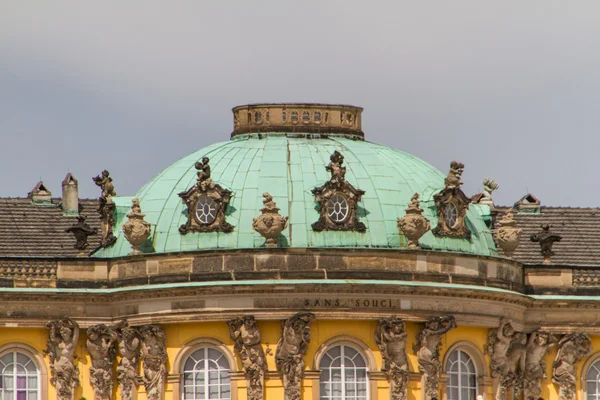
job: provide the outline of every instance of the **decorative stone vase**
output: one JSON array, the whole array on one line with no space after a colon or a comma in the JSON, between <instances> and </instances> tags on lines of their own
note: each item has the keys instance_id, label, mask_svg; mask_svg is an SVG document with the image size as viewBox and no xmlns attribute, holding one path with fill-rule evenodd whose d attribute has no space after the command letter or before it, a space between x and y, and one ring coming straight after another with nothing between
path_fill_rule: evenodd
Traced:
<instances>
[{"instance_id":1,"label":"decorative stone vase","mask_svg":"<svg viewBox=\"0 0 600 400\"><path fill-rule=\"evenodd\" d=\"M518 246L522 230L514 225L517 223L513 216L512 210L508 210L499 222L501 226L497 231L496 237L498 244L508 258L512 258L514 252Z\"/></svg>"},{"instance_id":2,"label":"decorative stone vase","mask_svg":"<svg viewBox=\"0 0 600 400\"><path fill-rule=\"evenodd\" d=\"M406 210L405 209L406 215L402 218L398 218L398 227L401 232L403 232L409 243L409 248L418 248L418 241L426 232L430 230L430 225L429 220L422 216L423 211L419 206L419 194L415 193L411 198L411 202Z\"/></svg>"},{"instance_id":3,"label":"decorative stone vase","mask_svg":"<svg viewBox=\"0 0 600 400\"><path fill-rule=\"evenodd\" d=\"M141 213L141 207L140 209L139 199L135 198L132 201L131 212L127 216L129 220L122 227L125 237L132 246L133 251L129 254L132 255L142 254L141 248L141 244L145 242L150 235L151 229L151 224L145 221L144 220L145 214Z\"/></svg>"},{"instance_id":4,"label":"decorative stone vase","mask_svg":"<svg viewBox=\"0 0 600 400\"><path fill-rule=\"evenodd\" d=\"M266 192L262 194L264 198L263 203L263 208L261 209L262 215L253 219L253 229L266 239L265 247L278 247L278 240L279 236L284 229L286 229L288 222L288 217L281 216L275 202L273 202L272 196Z\"/></svg>"}]
</instances>

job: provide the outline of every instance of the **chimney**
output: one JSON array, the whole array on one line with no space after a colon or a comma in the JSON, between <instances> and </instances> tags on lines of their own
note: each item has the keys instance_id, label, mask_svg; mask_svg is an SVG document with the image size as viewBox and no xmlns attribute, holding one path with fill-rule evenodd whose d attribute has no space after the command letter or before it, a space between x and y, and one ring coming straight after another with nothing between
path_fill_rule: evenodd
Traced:
<instances>
[{"instance_id":1,"label":"chimney","mask_svg":"<svg viewBox=\"0 0 600 400\"><path fill-rule=\"evenodd\" d=\"M79 211L78 185L78 181L73 177L71 173L68 173L62 183L62 206L63 214L68 215L78 215Z\"/></svg>"},{"instance_id":2,"label":"chimney","mask_svg":"<svg viewBox=\"0 0 600 400\"><path fill-rule=\"evenodd\" d=\"M28 193L28 198L32 199L32 203L45 204L50 204L52 195L50 191L44 185L43 181L39 181L34 187L31 192Z\"/></svg>"}]
</instances>

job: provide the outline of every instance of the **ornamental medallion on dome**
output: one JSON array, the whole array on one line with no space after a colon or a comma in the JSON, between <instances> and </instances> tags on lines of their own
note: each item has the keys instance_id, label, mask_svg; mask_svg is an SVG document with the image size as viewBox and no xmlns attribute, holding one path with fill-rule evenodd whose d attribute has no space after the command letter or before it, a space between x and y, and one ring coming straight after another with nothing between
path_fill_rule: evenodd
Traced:
<instances>
[{"instance_id":1,"label":"ornamental medallion on dome","mask_svg":"<svg viewBox=\"0 0 600 400\"><path fill-rule=\"evenodd\" d=\"M448 175L445 181L445 188L434 196L435 204L437 208L438 218L438 224L432 231L434 235L442 237L449 237L470 239L471 232L466 225L466 213L469 206L470 200L464 193L461 188L462 184L461 176L464 169L464 164L456 161L452 161Z\"/></svg>"},{"instance_id":2,"label":"ornamental medallion on dome","mask_svg":"<svg viewBox=\"0 0 600 400\"><path fill-rule=\"evenodd\" d=\"M208 157L203 157L201 162L196 162L195 167L198 171L197 176L197 183L186 191L178 194L182 199L183 203L187 205L188 210L186 223L180 226L179 230L181 234L186 234L189 232L231 232L234 227L230 224L226 222L226 212L233 192L223 188L211 179L211 171Z\"/></svg>"},{"instance_id":3,"label":"ornamental medallion on dome","mask_svg":"<svg viewBox=\"0 0 600 400\"><path fill-rule=\"evenodd\" d=\"M311 225L313 230L318 232L326 230L349 231L365 232L366 226L358 220L357 210L357 206L365 192L355 187L345 180L346 167L342 166L344 159L343 155L336 150L330 157L330 162L326 168L331 174L331 179L322 186L313 189L312 191L318 204L320 216L319 220Z\"/></svg>"}]
</instances>

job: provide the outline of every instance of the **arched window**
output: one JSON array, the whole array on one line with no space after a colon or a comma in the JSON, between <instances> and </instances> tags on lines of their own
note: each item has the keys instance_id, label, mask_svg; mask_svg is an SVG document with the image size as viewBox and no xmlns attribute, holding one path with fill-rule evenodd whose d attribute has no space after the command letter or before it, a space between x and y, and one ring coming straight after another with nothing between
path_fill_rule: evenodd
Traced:
<instances>
[{"instance_id":1,"label":"arched window","mask_svg":"<svg viewBox=\"0 0 600 400\"><path fill-rule=\"evenodd\" d=\"M1 379L0 378L1 391L3 400L38 400L41 398L40 393L40 373L38 368L34 361L26 354L16 351L11 351L3 355L0 359Z\"/></svg>"},{"instance_id":2,"label":"arched window","mask_svg":"<svg viewBox=\"0 0 600 400\"><path fill-rule=\"evenodd\" d=\"M446 372L448 376L447 391L447 400L475 400L477 395L477 373L475 365L469 354L460 349L456 349L448 357L446 365Z\"/></svg>"},{"instance_id":3,"label":"arched window","mask_svg":"<svg viewBox=\"0 0 600 400\"><path fill-rule=\"evenodd\" d=\"M368 400L368 394L367 365L364 357L355 349L347 345L338 345L331 348L323 354L319 364L319 369L321 370L320 383L320 399L327 400L352 399L355 400Z\"/></svg>"},{"instance_id":4,"label":"arched window","mask_svg":"<svg viewBox=\"0 0 600 400\"><path fill-rule=\"evenodd\" d=\"M586 377L586 392L588 400L600 400L600 359L592 364L589 368Z\"/></svg>"},{"instance_id":5,"label":"arched window","mask_svg":"<svg viewBox=\"0 0 600 400\"><path fill-rule=\"evenodd\" d=\"M182 400L198 400L211 399L224 400L231 399L231 388L229 372L230 368L229 362L223 353L215 348L209 347L203 347L193 352L185 361L183 365L183 383L184 387L182 393Z\"/></svg>"}]
</instances>

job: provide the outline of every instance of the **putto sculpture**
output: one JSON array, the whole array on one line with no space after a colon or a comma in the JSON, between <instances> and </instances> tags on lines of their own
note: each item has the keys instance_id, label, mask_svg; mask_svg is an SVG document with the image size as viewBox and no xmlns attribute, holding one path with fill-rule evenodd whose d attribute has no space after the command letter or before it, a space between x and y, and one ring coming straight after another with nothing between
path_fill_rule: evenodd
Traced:
<instances>
[{"instance_id":1,"label":"putto sculpture","mask_svg":"<svg viewBox=\"0 0 600 400\"><path fill-rule=\"evenodd\" d=\"M405 324L403 320L397 317L380 318L375 334L375 341L379 348L383 359L383 370L386 374L390 382L391 400L407 400L407 388L409 376L408 363L406 353L406 344L407 334L405 331Z\"/></svg>"},{"instance_id":2,"label":"putto sculpture","mask_svg":"<svg viewBox=\"0 0 600 400\"><path fill-rule=\"evenodd\" d=\"M452 329L456 328L456 322L454 316L443 316L439 317L432 317L425 323L425 327L420 333L413 347L413 351L417 354L418 359L419 371L424 374L423 376L426 399L437 399L439 395L439 380L441 365L440 358L440 340L443 335Z\"/></svg>"},{"instance_id":3,"label":"putto sculpture","mask_svg":"<svg viewBox=\"0 0 600 400\"><path fill-rule=\"evenodd\" d=\"M74 355L79 337L79 326L76 321L68 317L62 319L50 322L45 325L49 330L46 353L48 355L50 363L51 377L50 381L56 388L58 400L73 400L74 388L79 385L79 369L74 363Z\"/></svg>"},{"instance_id":4,"label":"putto sculpture","mask_svg":"<svg viewBox=\"0 0 600 400\"><path fill-rule=\"evenodd\" d=\"M86 222L86 217L80 214L77 218L77 223L70 227L65 230L65 232L74 234L76 241L74 248L78 250L83 250L88 247L88 243L87 238L89 236L97 234L97 229L89 226Z\"/></svg>"},{"instance_id":5,"label":"putto sculpture","mask_svg":"<svg viewBox=\"0 0 600 400\"><path fill-rule=\"evenodd\" d=\"M481 199L478 201L481 203L493 206L492 194L495 190L499 189L499 185L493 180L487 179L489 178L484 178L483 181L483 185L484 191L483 191Z\"/></svg>"},{"instance_id":6,"label":"putto sculpture","mask_svg":"<svg viewBox=\"0 0 600 400\"><path fill-rule=\"evenodd\" d=\"M101 174L93 178L94 183L101 188L101 196L99 199L99 206L98 211L100 215L102 231L101 234L102 234L99 248L103 248L112 246L116 242L116 238L113 234L113 228L115 223L114 218L115 203L113 202L112 197L116 195L110 174L106 169Z\"/></svg>"},{"instance_id":7,"label":"putto sculpture","mask_svg":"<svg viewBox=\"0 0 600 400\"><path fill-rule=\"evenodd\" d=\"M282 336L279 340L275 354L276 365L278 371L282 377L284 386L284 396L285 400L301 400L301 384L304 374L304 369L305 363L303 359L310 341L310 333L311 325L315 318L314 314L307 312L300 312L289 318L283 323L282 330Z\"/></svg>"},{"instance_id":8,"label":"putto sculpture","mask_svg":"<svg viewBox=\"0 0 600 400\"><path fill-rule=\"evenodd\" d=\"M314 188L312 191L317 202L320 216L318 221L312 224L312 230L319 232L326 230L351 231L365 232L366 226L358 220L357 206L365 192L355 187L345 180L346 168L343 166L344 158L342 154L336 150L330 157L330 163L326 166L326 170L331 173L331 179L322 186Z\"/></svg>"},{"instance_id":9,"label":"putto sculpture","mask_svg":"<svg viewBox=\"0 0 600 400\"><path fill-rule=\"evenodd\" d=\"M456 161L452 161L448 175L445 180L445 187L438 193L434 195L434 199L437 210L438 218L438 225L431 231L434 235L442 237L449 237L470 239L471 233L467 226L465 221L467 212L471 199L465 195L461 188L462 183L461 176L465 165Z\"/></svg>"},{"instance_id":10,"label":"putto sculpture","mask_svg":"<svg viewBox=\"0 0 600 400\"><path fill-rule=\"evenodd\" d=\"M226 222L226 215L228 206L232 196L232 192L223 188L211 179L211 170L208 157L203 157L202 160L195 163L195 168L198 170L196 184L186 191L178 194L182 201L187 207L187 222L179 227L180 234L186 234L190 232L232 232L233 226Z\"/></svg>"},{"instance_id":11,"label":"putto sculpture","mask_svg":"<svg viewBox=\"0 0 600 400\"><path fill-rule=\"evenodd\" d=\"M133 255L142 254L141 245L149 238L151 231L151 226L149 222L144 221L145 214L142 214L139 199L135 198L132 201L131 211L127 215L128 220L122 227L125 237L132 246L132 252L128 255Z\"/></svg>"},{"instance_id":12,"label":"putto sculpture","mask_svg":"<svg viewBox=\"0 0 600 400\"><path fill-rule=\"evenodd\" d=\"M540 232L531 235L530 240L534 242L540 243L541 253L544 258L543 263L546 264L551 264L550 258L556 254L552 250L554 242L559 242L562 238L561 236L550 231L551 225L547 224L542 224L541 226L542 230Z\"/></svg>"},{"instance_id":13,"label":"putto sculpture","mask_svg":"<svg viewBox=\"0 0 600 400\"><path fill-rule=\"evenodd\" d=\"M456 161L451 161L450 169L445 181L446 188L453 189L461 187L463 183L461 179L462 174L464 170L464 164Z\"/></svg>"},{"instance_id":14,"label":"putto sculpture","mask_svg":"<svg viewBox=\"0 0 600 400\"><path fill-rule=\"evenodd\" d=\"M272 196L266 191L263 195L263 208L261 209L262 215L253 219L253 229L266 239L265 247L278 247L278 239L282 231L285 230L288 224L288 217L279 215L279 209L274 201Z\"/></svg>"},{"instance_id":15,"label":"putto sculpture","mask_svg":"<svg viewBox=\"0 0 600 400\"><path fill-rule=\"evenodd\" d=\"M525 369L525 357L527 341L526 334L517 331L516 333L509 320L502 318L498 328L490 329L488 336L488 340L487 351L490 356L490 368L492 373L492 377L497 379L497 390L495 396L495 400L505 400L509 389L513 388L518 392L522 389L523 373Z\"/></svg>"},{"instance_id":16,"label":"putto sculpture","mask_svg":"<svg viewBox=\"0 0 600 400\"><path fill-rule=\"evenodd\" d=\"M247 382L248 391L247 396L247 400L262 400L264 397L264 376L267 368L266 358L261 343L261 335L255 320L253 316L249 315L227 321L229 328L231 337L234 342L234 348L241 360L244 369Z\"/></svg>"},{"instance_id":17,"label":"putto sculpture","mask_svg":"<svg viewBox=\"0 0 600 400\"><path fill-rule=\"evenodd\" d=\"M127 320L122 320L115 328L118 335L118 350L121 358L117 367L117 376L122 400L133 400L133 394L137 387L138 383L138 368L140 359L141 343L140 335L137 329L129 326Z\"/></svg>"},{"instance_id":18,"label":"putto sculpture","mask_svg":"<svg viewBox=\"0 0 600 400\"><path fill-rule=\"evenodd\" d=\"M167 359L165 335L163 329L158 325L143 325L139 330L142 342L141 345L141 354L143 362L143 381L146 391L147 400L159 400L163 397L165 383L167 375L166 363Z\"/></svg>"},{"instance_id":19,"label":"putto sculpture","mask_svg":"<svg viewBox=\"0 0 600 400\"><path fill-rule=\"evenodd\" d=\"M516 227L516 219L515 221L512 210L507 211L499 221L500 227L496 232L496 239L500 247L508 258L512 258L514 252L518 246L522 230Z\"/></svg>"},{"instance_id":20,"label":"putto sculpture","mask_svg":"<svg viewBox=\"0 0 600 400\"><path fill-rule=\"evenodd\" d=\"M398 218L398 227L407 239L409 243L409 248L419 248L418 241L430 228L429 220L422 216L423 211L419 205L419 194L415 193L411 198L411 202L405 212L405 216L402 218Z\"/></svg>"},{"instance_id":21,"label":"putto sculpture","mask_svg":"<svg viewBox=\"0 0 600 400\"><path fill-rule=\"evenodd\" d=\"M530 334L527 345L525 361L524 382L523 380L524 390L524 399L528 400L532 399L535 400L540 398L542 381L546 378L546 364L544 358L551 346L553 346L557 343L556 339L551 333L540 330L536 330Z\"/></svg>"},{"instance_id":22,"label":"putto sculpture","mask_svg":"<svg viewBox=\"0 0 600 400\"><path fill-rule=\"evenodd\" d=\"M115 346L117 339L117 335L115 331L103 324L99 324L91 326L87 330L87 336L86 347L90 355L92 360L90 368L90 383L94 389L94 396L96 400L110 400L112 395L113 383L113 367L116 356L116 350Z\"/></svg>"},{"instance_id":23,"label":"putto sculpture","mask_svg":"<svg viewBox=\"0 0 600 400\"><path fill-rule=\"evenodd\" d=\"M559 398L562 400L574 400L576 397L576 389L577 375L576 364L592 352L592 344L591 340L587 334L582 332L574 332L564 336L558 343L558 351L553 366L553 372L552 381L559 386Z\"/></svg>"}]
</instances>

